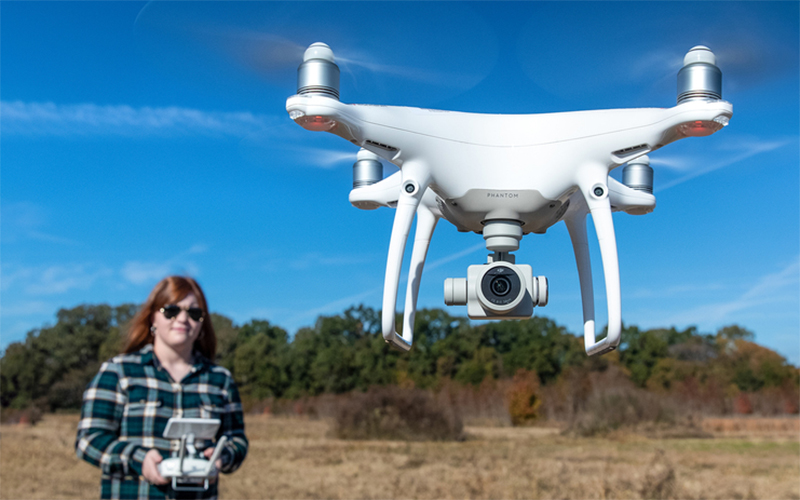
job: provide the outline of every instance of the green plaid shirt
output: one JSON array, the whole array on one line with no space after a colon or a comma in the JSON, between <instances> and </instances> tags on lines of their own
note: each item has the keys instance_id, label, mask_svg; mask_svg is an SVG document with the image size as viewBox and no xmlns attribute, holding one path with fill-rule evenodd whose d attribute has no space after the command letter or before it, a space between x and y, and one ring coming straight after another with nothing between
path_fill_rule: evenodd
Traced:
<instances>
[{"instance_id":1,"label":"green plaid shirt","mask_svg":"<svg viewBox=\"0 0 800 500\"><path fill-rule=\"evenodd\" d=\"M82 411L76 442L76 452L79 457L100 468L102 472L101 498L124 499L181 498L187 497L212 498L217 497L217 483L210 484L208 491L197 493L175 492L170 484L162 486L152 485L141 477L143 460L149 449L157 449L164 458L171 457L170 440L162 438L167 421L172 417L203 418L218 418L222 422L215 441L225 434L228 439L222 455L223 465L221 471L226 474L235 471L245 458L249 446L244 431L244 420L238 391L229 371L212 363L197 353L191 371L177 384L154 356L151 344L136 353L119 355L104 363L84 393Z\"/></svg>"}]
</instances>

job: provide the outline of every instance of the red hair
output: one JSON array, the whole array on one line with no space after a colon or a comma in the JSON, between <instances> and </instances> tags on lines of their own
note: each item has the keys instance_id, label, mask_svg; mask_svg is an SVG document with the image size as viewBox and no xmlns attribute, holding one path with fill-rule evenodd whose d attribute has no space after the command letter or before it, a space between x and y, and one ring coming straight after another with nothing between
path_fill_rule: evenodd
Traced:
<instances>
[{"instance_id":1,"label":"red hair","mask_svg":"<svg viewBox=\"0 0 800 500\"><path fill-rule=\"evenodd\" d=\"M216 338L204 294L198 283L190 277L170 276L160 281L153 289L145 302L134 317L128 331L124 353L133 353L147 345L153 343L153 336L150 329L152 324L151 320L154 313L167 304L174 304L183 299L191 293L196 297L199 307L204 311L204 319L201 326L200 334L193 347L210 360L214 361L216 350Z\"/></svg>"}]
</instances>

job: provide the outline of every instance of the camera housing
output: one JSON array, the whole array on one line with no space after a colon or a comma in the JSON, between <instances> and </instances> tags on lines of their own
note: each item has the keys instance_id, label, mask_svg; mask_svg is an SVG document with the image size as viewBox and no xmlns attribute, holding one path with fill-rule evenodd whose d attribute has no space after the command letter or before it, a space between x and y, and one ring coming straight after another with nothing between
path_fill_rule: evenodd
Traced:
<instances>
[{"instance_id":1,"label":"camera housing","mask_svg":"<svg viewBox=\"0 0 800 500\"><path fill-rule=\"evenodd\" d=\"M469 319L526 319L532 317L534 305L544 306L548 302L547 277L532 277L532 268L528 265L517 265L503 260L482 265L473 265L468 268L467 278L449 278L444 281L445 305L467 305Z\"/></svg>"}]
</instances>

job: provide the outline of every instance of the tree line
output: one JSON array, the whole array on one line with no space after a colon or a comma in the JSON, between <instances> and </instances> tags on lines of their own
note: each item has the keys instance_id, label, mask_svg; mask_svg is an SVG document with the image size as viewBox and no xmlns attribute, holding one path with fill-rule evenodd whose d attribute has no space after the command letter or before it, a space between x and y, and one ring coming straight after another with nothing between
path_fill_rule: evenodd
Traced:
<instances>
[{"instance_id":1,"label":"tree line","mask_svg":"<svg viewBox=\"0 0 800 500\"><path fill-rule=\"evenodd\" d=\"M620 349L601 357L586 357L581 339L546 317L472 325L467 318L454 316L440 309L423 309L417 313L414 346L410 353L401 353L387 346L380 335L380 311L360 305L337 315L319 317L313 327L299 329L291 338L285 330L265 320L253 320L238 326L228 317L215 313L210 316L218 337L217 363L231 370L246 404L270 398L294 399L323 394L366 390L373 386L401 385L435 390L447 381L476 386L488 380L509 379L521 369L536 373L543 387L554 384L569 374L600 372L615 364L634 384L652 391L668 392L687 387L715 387L726 393L741 391L752 393L767 390L795 394L800 383L799 372L780 355L755 343L753 333L734 324L712 334L700 333L693 327L683 330L672 328L642 330L635 326L624 326ZM121 351L127 326L139 306L134 304L114 305L82 305L58 311L55 325L29 331L25 340L8 346L0 360L0 403L2 407L19 409L34 406L46 411L79 409L84 388L103 362Z\"/></svg>"}]
</instances>

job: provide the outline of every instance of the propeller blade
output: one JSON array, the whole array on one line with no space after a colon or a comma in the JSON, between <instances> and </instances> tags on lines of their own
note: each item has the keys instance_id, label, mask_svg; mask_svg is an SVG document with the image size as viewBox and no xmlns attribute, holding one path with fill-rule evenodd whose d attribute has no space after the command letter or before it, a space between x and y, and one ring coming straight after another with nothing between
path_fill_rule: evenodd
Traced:
<instances>
[{"instance_id":1,"label":"propeller blade","mask_svg":"<svg viewBox=\"0 0 800 500\"><path fill-rule=\"evenodd\" d=\"M425 106L472 88L488 75L497 59L498 45L494 32L472 7L462 4L402 4L366 2L163 2L149 2L137 16L135 31L146 51L169 65L177 64L195 71L229 71L237 66L283 88L292 89L304 50L313 42L324 42L332 48L342 73L343 99L349 102L371 102ZM440 38L441 32L470 33L466 36Z\"/></svg>"}]
</instances>

